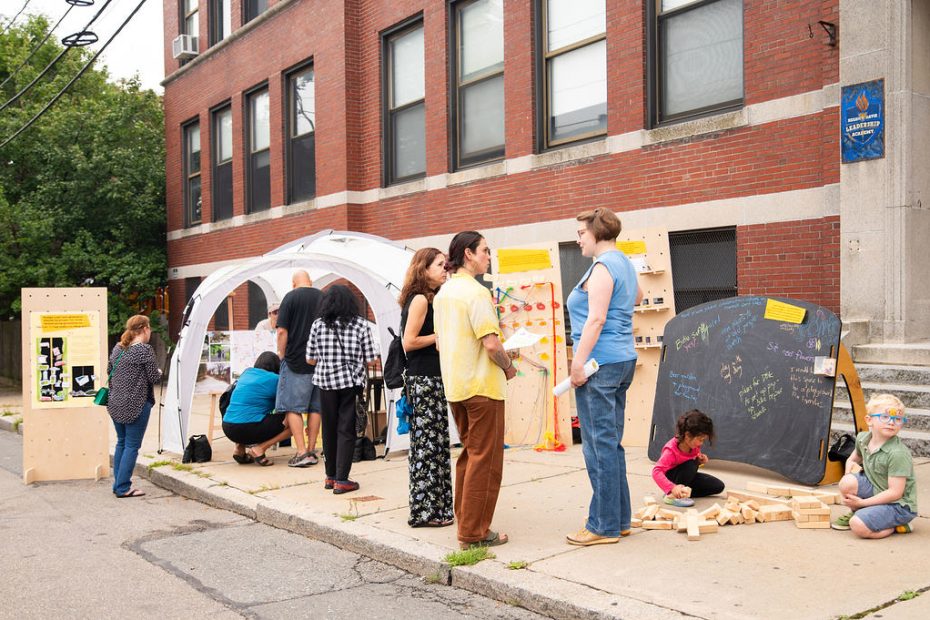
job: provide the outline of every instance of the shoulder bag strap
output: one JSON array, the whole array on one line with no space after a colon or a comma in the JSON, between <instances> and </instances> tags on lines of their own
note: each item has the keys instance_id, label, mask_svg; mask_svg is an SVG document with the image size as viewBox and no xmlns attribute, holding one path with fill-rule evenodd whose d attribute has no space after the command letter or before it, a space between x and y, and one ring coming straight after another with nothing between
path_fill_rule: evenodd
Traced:
<instances>
[{"instance_id":1,"label":"shoulder bag strap","mask_svg":"<svg viewBox=\"0 0 930 620\"><path fill-rule=\"evenodd\" d=\"M109 386L110 381L112 377L113 372L115 372L115 370L122 355L125 351L125 349L122 349L114 362L113 368L112 369L108 376L107 382L107 386Z\"/></svg>"}]
</instances>

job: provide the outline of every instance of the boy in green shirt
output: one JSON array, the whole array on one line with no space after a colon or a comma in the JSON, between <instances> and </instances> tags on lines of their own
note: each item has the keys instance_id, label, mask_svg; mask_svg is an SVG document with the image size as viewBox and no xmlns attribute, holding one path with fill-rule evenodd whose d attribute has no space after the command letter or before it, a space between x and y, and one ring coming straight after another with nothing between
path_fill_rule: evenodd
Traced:
<instances>
[{"instance_id":1,"label":"boy in green shirt","mask_svg":"<svg viewBox=\"0 0 930 620\"><path fill-rule=\"evenodd\" d=\"M883 538L895 533L908 533L912 530L909 524L918 514L913 462L910 452L897 435L906 420L904 404L896 397L889 394L881 394L873 397L867 405L869 431L862 432L856 437L855 450L846 463L846 473L839 484L844 504L853 510L835 520L831 525L836 530L851 530L861 538ZM861 465L862 472L852 473L857 465Z\"/></svg>"}]
</instances>

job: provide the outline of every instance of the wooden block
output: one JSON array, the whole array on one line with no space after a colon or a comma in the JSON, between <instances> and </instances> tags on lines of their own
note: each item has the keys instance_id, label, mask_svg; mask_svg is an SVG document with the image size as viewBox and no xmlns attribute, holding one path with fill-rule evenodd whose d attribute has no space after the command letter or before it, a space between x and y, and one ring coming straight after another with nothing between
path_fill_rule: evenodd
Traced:
<instances>
[{"instance_id":1,"label":"wooden block","mask_svg":"<svg viewBox=\"0 0 930 620\"><path fill-rule=\"evenodd\" d=\"M789 486L788 489L792 497L801 496L812 496L819 491L813 488L792 486Z\"/></svg>"},{"instance_id":2,"label":"wooden block","mask_svg":"<svg viewBox=\"0 0 930 620\"><path fill-rule=\"evenodd\" d=\"M761 523L766 523L767 521L766 515L760 511L755 516L755 518L756 522Z\"/></svg>"},{"instance_id":3,"label":"wooden block","mask_svg":"<svg viewBox=\"0 0 930 620\"><path fill-rule=\"evenodd\" d=\"M840 494L835 492L818 492L813 495L824 503L830 505L838 505L842 503L842 498Z\"/></svg>"},{"instance_id":4,"label":"wooden block","mask_svg":"<svg viewBox=\"0 0 930 620\"><path fill-rule=\"evenodd\" d=\"M719 525L724 525L728 523L733 513L726 509L721 509L716 516L716 520Z\"/></svg>"},{"instance_id":5,"label":"wooden block","mask_svg":"<svg viewBox=\"0 0 930 620\"><path fill-rule=\"evenodd\" d=\"M755 522L755 517L758 512L752 509L747 506L744 506L741 511L741 514L746 524L751 524Z\"/></svg>"},{"instance_id":6,"label":"wooden block","mask_svg":"<svg viewBox=\"0 0 930 620\"><path fill-rule=\"evenodd\" d=\"M642 519L643 515L645 511L646 507L645 506L636 510L633 514L633 518Z\"/></svg>"},{"instance_id":7,"label":"wooden block","mask_svg":"<svg viewBox=\"0 0 930 620\"><path fill-rule=\"evenodd\" d=\"M823 502L812 496L793 496L791 506L803 509L812 508L810 509L819 508Z\"/></svg>"},{"instance_id":8,"label":"wooden block","mask_svg":"<svg viewBox=\"0 0 930 620\"><path fill-rule=\"evenodd\" d=\"M660 507L656 504L651 504L645 508L642 517L643 521L649 521L654 519Z\"/></svg>"},{"instance_id":9,"label":"wooden block","mask_svg":"<svg viewBox=\"0 0 930 620\"><path fill-rule=\"evenodd\" d=\"M750 500L746 502L745 501L744 505L755 511L759 511L760 505L757 501L753 500Z\"/></svg>"},{"instance_id":10,"label":"wooden block","mask_svg":"<svg viewBox=\"0 0 930 620\"><path fill-rule=\"evenodd\" d=\"M739 512L733 512L729 521L730 525L737 525L743 523L743 518Z\"/></svg>"},{"instance_id":11,"label":"wooden block","mask_svg":"<svg viewBox=\"0 0 930 620\"><path fill-rule=\"evenodd\" d=\"M700 539L700 535L699 516L694 512L686 515L687 525L687 537L689 541L695 541Z\"/></svg>"},{"instance_id":12,"label":"wooden block","mask_svg":"<svg viewBox=\"0 0 930 620\"><path fill-rule=\"evenodd\" d=\"M705 519L710 519L716 517L723 508L717 503L715 504L699 513L700 516Z\"/></svg>"},{"instance_id":13,"label":"wooden block","mask_svg":"<svg viewBox=\"0 0 930 620\"><path fill-rule=\"evenodd\" d=\"M691 496L692 491L691 487L685 486L683 488L683 497L688 498L692 497Z\"/></svg>"},{"instance_id":14,"label":"wooden block","mask_svg":"<svg viewBox=\"0 0 930 620\"><path fill-rule=\"evenodd\" d=\"M661 508L657 511L655 519L660 520L667 520L672 521L676 520L680 517L681 513L677 511Z\"/></svg>"},{"instance_id":15,"label":"wooden block","mask_svg":"<svg viewBox=\"0 0 930 620\"><path fill-rule=\"evenodd\" d=\"M752 481L746 482L746 488L748 491L765 494L768 494L768 485L764 483Z\"/></svg>"},{"instance_id":16,"label":"wooden block","mask_svg":"<svg viewBox=\"0 0 930 620\"><path fill-rule=\"evenodd\" d=\"M808 515L808 522L816 522L825 521L830 522L830 515L828 514L824 515L822 514L817 514L815 515Z\"/></svg>"},{"instance_id":17,"label":"wooden block","mask_svg":"<svg viewBox=\"0 0 930 620\"><path fill-rule=\"evenodd\" d=\"M769 486L767 490L767 495L785 497L790 497L791 493L790 488L786 486Z\"/></svg>"},{"instance_id":18,"label":"wooden block","mask_svg":"<svg viewBox=\"0 0 930 620\"><path fill-rule=\"evenodd\" d=\"M719 529L719 525L716 521L712 519L708 520L700 520L698 524L700 534L717 533Z\"/></svg>"},{"instance_id":19,"label":"wooden block","mask_svg":"<svg viewBox=\"0 0 930 620\"><path fill-rule=\"evenodd\" d=\"M791 507L776 505L765 505L760 507L759 514L764 516L766 522L791 520L793 517Z\"/></svg>"},{"instance_id":20,"label":"wooden block","mask_svg":"<svg viewBox=\"0 0 930 620\"><path fill-rule=\"evenodd\" d=\"M637 528L642 527L643 523L642 519L638 518L632 518L631 521L631 527Z\"/></svg>"},{"instance_id":21,"label":"wooden block","mask_svg":"<svg viewBox=\"0 0 930 620\"><path fill-rule=\"evenodd\" d=\"M804 514L799 513L793 510L792 516L796 523L805 523L809 521L809 516Z\"/></svg>"},{"instance_id":22,"label":"wooden block","mask_svg":"<svg viewBox=\"0 0 930 620\"><path fill-rule=\"evenodd\" d=\"M727 492L728 501L731 497L732 498L739 502L744 502L754 500L760 505L777 504L788 505L791 500L754 493L747 491L737 491L731 490Z\"/></svg>"},{"instance_id":23,"label":"wooden block","mask_svg":"<svg viewBox=\"0 0 930 620\"><path fill-rule=\"evenodd\" d=\"M647 506L652 505L657 503L657 502L654 496L650 495L646 495L643 499L643 503Z\"/></svg>"},{"instance_id":24,"label":"wooden block","mask_svg":"<svg viewBox=\"0 0 930 620\"><path fill-rule=\"evenodd\" d=\"M674 524L670 521L643 521L642 525L642 529L649 530L671 530Z\"/></svg>"},{"instance_id":25,"label":"wooden block","mask_svg":"<svg viewBox=\"0 0 930 620\"><path fill-rule=\"evenodd\" d=\"M829 520L825 521L796 522L796 526L801 529L830 529L831 525Z\"/></svg>"}]
</instances>

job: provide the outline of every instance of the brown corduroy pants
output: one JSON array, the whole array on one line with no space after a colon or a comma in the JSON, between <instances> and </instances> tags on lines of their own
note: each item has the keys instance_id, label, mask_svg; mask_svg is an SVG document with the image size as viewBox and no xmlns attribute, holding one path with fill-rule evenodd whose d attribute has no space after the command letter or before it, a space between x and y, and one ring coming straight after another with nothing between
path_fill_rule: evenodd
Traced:
<instances>
[{"instance_id":1,"label":"brown corduroy pants","mask_svg":"<svg viewBox=\"0 0 930 620\"><path fill-rule=\"evenodd\" d=\"M485 538L491 525L500 489L503 469L504 429L504 401L477 396L464 401L449 402L464 449L457 460L454 496L454 510L458 527L458 540L464 543L476 542Z\"/></svg>"}]
</instances>

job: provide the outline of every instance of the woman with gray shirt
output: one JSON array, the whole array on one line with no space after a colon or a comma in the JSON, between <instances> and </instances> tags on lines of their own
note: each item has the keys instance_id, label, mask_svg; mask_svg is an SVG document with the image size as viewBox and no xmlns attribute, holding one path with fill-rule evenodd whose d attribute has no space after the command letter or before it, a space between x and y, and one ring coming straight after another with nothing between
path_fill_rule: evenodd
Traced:
<instances>
[{"instance_id":1,"label":"woman with gray shirt","mask_svg":"<svg viewBox=\"0 0 930 620\"><path fill-rule=\"evenodd\" d=\"M116 429L117 441L113 457L114 483L112 489L117 498L139 497L146 494L141 490L131 487L131 478L154 403L154 383L160 380L161 372L157 366L154 351L148 343L151 335L149 319L142 315L135 315L128 320L120 341L112 350L107 369L110 374L107 409Z\"/></svg>"}]
</instances>

